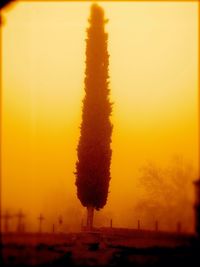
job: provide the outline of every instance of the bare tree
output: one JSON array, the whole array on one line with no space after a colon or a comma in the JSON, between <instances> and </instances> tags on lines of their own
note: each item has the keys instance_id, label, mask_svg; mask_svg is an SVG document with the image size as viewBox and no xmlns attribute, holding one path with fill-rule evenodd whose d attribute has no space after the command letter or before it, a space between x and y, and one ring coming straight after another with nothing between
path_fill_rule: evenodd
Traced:
<instances>
[{"instance_id":1,"label":"bare tree","mask_svg":"<svg viewBox=\"0 0 200 267\"><path fill-rule=\"evenodd\" d=\"M153 221L157 220L161 221L171 229L175 229L178 221L184 223L185 229L192 230L193 202L193 193L192 182L196 176L192 165L186 162L181 158L181 157L175 156L167 167L160 167L154 163L150 162L143 166L140 170L141 175L139 179L140 188L143 190L143 196L138 202L135 210L136 214L143 218L146 222L149 226Z\"/></svg>"}]
</instances>

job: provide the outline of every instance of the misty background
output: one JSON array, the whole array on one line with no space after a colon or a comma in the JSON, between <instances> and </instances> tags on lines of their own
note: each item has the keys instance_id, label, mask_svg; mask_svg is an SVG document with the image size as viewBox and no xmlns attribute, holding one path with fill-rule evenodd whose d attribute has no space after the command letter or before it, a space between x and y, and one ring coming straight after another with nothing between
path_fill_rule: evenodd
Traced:
<instances>
[{"instance_id":1,"label":"misty background","mask_svg":"<svg viewBox=\"0 0 200 267\"><path fill-rule=\"evenodd\" d=\"M193 231L193 213L194 193L192 181L197 178L198 168L198 81L197 67L198 3L109 3L101 2L109 22L107 26L110 61L110 78L111 98L114 103L112 121L114 125L112 146L113 152L111 171L111 180L107 206L103 210L95 214L95 226L108 226L112 217L114 227L137 227L137 220L141 219L141 228L153 229L155 220L159 220L159 229L175 230L177 221L181 221L183 230ZM2 152L3 168L2 172L3 208L13 214L22 209L26 216L26 230L38 230L38 217L41 212L44 216L44 230L51 231L53 222L58 228L58 216L62 215L64 219L63 231L71 231L80 229L81 221L85 219L85 211L77 199L74 174L83 94L83 89L86 31L90 2L69 3L19 2L12 9L3 11L5 23L2 29L2 79L3 101ZM11 228L15 230L17 222L16 218L11 221Z\"/></svg>"}]
</instances>

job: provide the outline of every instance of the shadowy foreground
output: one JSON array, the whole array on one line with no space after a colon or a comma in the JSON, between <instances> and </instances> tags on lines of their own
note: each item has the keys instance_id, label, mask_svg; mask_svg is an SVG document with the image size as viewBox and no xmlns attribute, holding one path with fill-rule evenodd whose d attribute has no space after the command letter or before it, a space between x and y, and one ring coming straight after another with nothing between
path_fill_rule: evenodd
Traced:
<instances>
[{"instance_id":1,"label":"shadowy foreground","mask_svg":"<svg viewBox=\"0 0 200 267\"><path fill-rule=\"evenodd\" d=\"M200 266L200 246L193 236L178 234L172 234L161 232L153 232L141 230L115 229L105 229L94 232L88 232L65 234L33 234L29 233L23 234L8 234L4 235L3 251L4 261L4 266L53 266L57 267L62 266L151 266Z\"/></svg>"}]
</instances>

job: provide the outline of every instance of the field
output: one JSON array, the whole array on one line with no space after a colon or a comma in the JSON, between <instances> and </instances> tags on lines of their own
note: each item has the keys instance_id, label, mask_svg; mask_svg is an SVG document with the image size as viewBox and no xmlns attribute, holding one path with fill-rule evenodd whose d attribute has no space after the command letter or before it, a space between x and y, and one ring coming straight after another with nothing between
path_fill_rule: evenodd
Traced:
<instances>
[{"instance_id":1,"label":"field","mask_svg":"<svg viewBox=\"0 0 200 267\"><path fill-rule=\"evenodd\" d=\"M149 231L139 230L102 228L97 231L63 234L53 234L45 233L39 234L31 233L17 234L11 233L3 236L3 247L4 265L7 266L94 266L167 266L174 264L181 266L200 266L199 251L199 247L198 243L193 236L181 234Z\"/></svg>"}]
</instances>

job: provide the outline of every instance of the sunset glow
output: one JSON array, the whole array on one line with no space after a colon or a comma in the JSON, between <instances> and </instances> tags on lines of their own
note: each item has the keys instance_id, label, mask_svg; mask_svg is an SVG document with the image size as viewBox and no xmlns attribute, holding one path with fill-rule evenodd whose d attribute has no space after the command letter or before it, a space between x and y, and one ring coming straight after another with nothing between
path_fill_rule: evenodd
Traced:
<instances>
[{"instance_id":1,"label":"sunset glow","mask_svg":"<svg viewBox=\"0 0 200 267\"><path fill-rule=\"evenodd\" d=\"M3 208L15 213L21 208L27 216L30 229L37 227L37 216L42 212L48 219L45 223L46 230L50 230L50 225L56 216L63 214L66 218L68 229L75 222L78 226L85 213L76 197L75 176L76 149L79 137L79 128L81 121L81 110L84 91L85 51L86 30L91 2L22 2L13 5L9 10L3 10L2 43L3 134L2 138L3 176L2 186L3 190ZM98 2L105 9L105 15L109 20L106 29L108 33L108 48L110 56L110 85L113 108L112 121L113 125L111 181L107 205L96 218L98 224L108 224L111 217L116 225L128 226L135 225L137 221L134 214L134 207L142 193L138 183L140 169L148 160L165 167L176 154L191 164L197 172L198 166L198 23L198 3L180 2L151 2L147 3L131 2ZM191 196L191 215L193 188L192 179L187 191Z\"/></svg>"}]
</instances>

